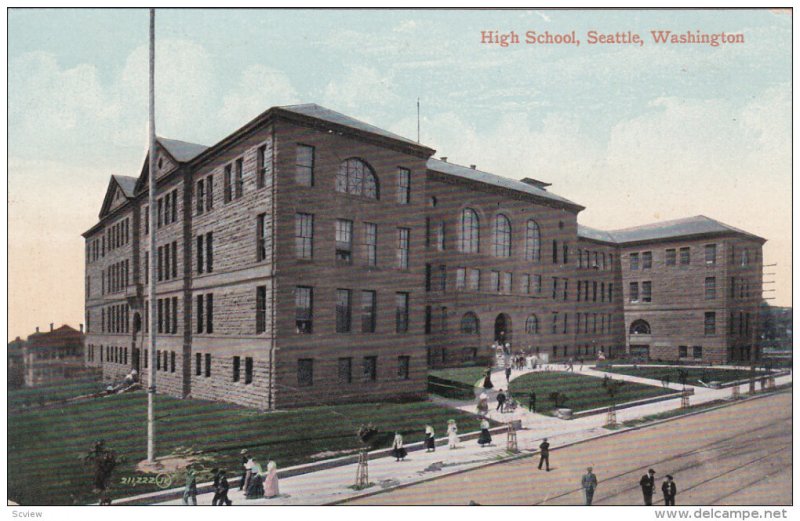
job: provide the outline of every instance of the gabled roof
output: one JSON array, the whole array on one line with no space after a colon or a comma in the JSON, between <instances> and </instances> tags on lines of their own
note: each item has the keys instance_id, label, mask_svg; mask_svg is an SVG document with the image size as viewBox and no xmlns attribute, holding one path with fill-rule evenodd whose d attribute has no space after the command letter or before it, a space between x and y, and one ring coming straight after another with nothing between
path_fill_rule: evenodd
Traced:
<instances>
[{"instance_id":1,"label":"gabled roof","mask_svg":"<svg viewBox=\"0 0 800 521\"><path fill-rule=\"evenodd\" d=\"M157 141L177 162L182 163L188 162L210 147L203 145L177 140L160 137L157 137Z\"/></svg>"},{"instance_id":2,"label":"gabled roof","mask_svg":"<svg viewBox=\"0 0 800 521\"><path fill-rule=\"evenodd\" d=\"M744 236L763 243L767 240L750 233L702 215L690 217L611 231L609 232L618 243L630 243L646 241L653 241L690 236L704 235L735 234Z\"/></svg>"},{"instance_id":3,"label":"gabled roof","mask_svg":"<svg viewBox=\"0 0 800 521\"><path fill-rule=\"evenodd\" d=\"M343 114L313 103L305 104L283 106L277 107L285 111L310 117L357 130L374 134L387 138L403 142L420 147L419 143L372 125Z\"/></svg>"},{"instance_id":4,"label":"gabled roof","mask_svg":"<svg viewBox=\"0 0 800 521\"><path fill-rule=\"evenodd\" d=\"M137 178L129 176L114 175L112 176L122 190L124 194L127 198L132 198L134 195Z\"/></svg>"},{"instance_id":5,"label":"gabled roof","mask_svg":"<svg viewBox=\"0 0 800 521\"><path fill-rule=\"evenodd\" d=\"M616 242L613 236L609 232L578 224L577 230L577 234L579 238L608 243L615 244Z\"/></svg>"},{"instance_id":6,"label":"gabled roof","mask_svg":"<svg viewBox=\"0 0 800 521\"><path fill-rule=\"evenodd\" d=\"M567 199L552 193L540 187L521 181L504 177L498 175L433 158L430 158L427 163L428 170L449 175L475 182L491 185L498 187L523 193L569 206L582 210L584 207Z\"/></svg>"},{"instance_id":7,"label":"gabled roof","mask_svg":"<svg viewBox=\"0 0 800 521\"><path fill-rule=\"evenodd\" d=\"M130 200L134 195L134 189L138 180L133 177L116 175L112 175L109 182L102 206L99 215L100 219L101 218L108 214L113 203L115 192L119 189L127 200Z\"/></svg>"}]
</instances>

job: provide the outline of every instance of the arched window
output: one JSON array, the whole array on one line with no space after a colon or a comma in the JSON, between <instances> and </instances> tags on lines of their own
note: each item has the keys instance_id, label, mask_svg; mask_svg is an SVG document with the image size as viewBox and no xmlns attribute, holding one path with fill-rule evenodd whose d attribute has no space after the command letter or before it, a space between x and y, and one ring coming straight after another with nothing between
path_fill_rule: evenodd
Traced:
<instances>
[{"instance_id":1,"label":"arched window","mask_svg":"<svg viewBox=\"0 0 800 521\"><path fill-rule=\"evenodd\" d=\"M635 335L651 335L651 329L649 323L645 321L640 319L633 322L630 327L630 334Z\"/></svg>"},{"instance_id":2,"label":"arched window","mask_svg":"<svg viewBox=\"0 0 800 521\"><path fill-rule=\"evenodd\" d=\"M479 238L480 234L479 225L479 219L477 214L472 208L467 208L462 211L461 220L460 241L459 248L461 252L470 253L478 253L479 249Z\"/></svg>"},{"instance_id":3,"label":"arched window","mask_svg":"<svg viewBox=\"0 0 800 521\"><path fill-rule=\"evenodd\" d=\"M368 198L375 199L379 199L379 184L374 172L370 166L362 160L355 158L351 158L341 163L336 178L336 191L343 193L348 193L354 195L362 195Z\"/></svg>"},{"instance_id":4,"label":"arched window","mask_svg":"<svg viewBox=\"0 0 800 521\"><path fill-rule=\"evenodd\" d=\"M497 257L511 257L511 224L509 219L503 214L499 214L496 218L495 222L494 239L494 255Z\"/></svg>"},{"instance_id":5,"label":"arched window","mask_svg":"<svg viewBox=\"0 0 800 521\"><path fill-rule=\"evenodd\" d=\"M473 335L474 334L479 334L479 320L477 316L472 312L468 312L463 315L461 322L461 333Z\"/></svg>"},{"instance_id":6,"label":"arched window","mask_svg":"<svg viewBox=\"0 0 800 521\"><path fill-rule=\"evenodd\" d=\"M539 324L538 317L534 314L532 314L527 318L525 327L526 329L526 333L531 334L539 334Z\"/></svg>"},{"instance_id":7,"label":"arched window","mask_svg":"<svg viewBox=\"0 0 800 521\"><path fill-rule=\"evenodd\" d=\"M540 231L539 225L533 219L527 220L526 235L525 256L526 260L539 261L540 259L541 248Z\"/></svg>"}]
</instances>

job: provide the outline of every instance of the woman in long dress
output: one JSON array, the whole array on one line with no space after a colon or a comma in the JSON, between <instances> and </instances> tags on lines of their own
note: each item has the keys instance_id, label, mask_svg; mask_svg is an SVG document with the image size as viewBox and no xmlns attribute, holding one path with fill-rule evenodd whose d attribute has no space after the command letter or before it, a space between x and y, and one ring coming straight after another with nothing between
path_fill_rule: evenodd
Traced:
<instances>
[{"instance_id":1,"label":"woman in long dress","mask_svg":"<svg viewBox=\"0 0 800 521\"><path fill-rule=\"evenodd\" d=\"M459 443L458 430L455 420L452 419L448 421L448 427L447 431L448 435L449 449L455 449Z\"/></svg>"},{"instance_id":2,"label":"woman in long dress","mask_svg":"<svg viewBox=\"0 0 800 521\"><path fill-rule=\"evenodd\" d=\"M491 436L489 432L489 428L490 426L488 421L485 418L480 425L481 431L478 440L479 446L483 447L488 444L490 444L492 440Z\"/></svg>"},{"instance_id":3,"label":"woman in long dress","mask_svg":"<svg viewBox=\"0 0 800 521\"><path fill-rule=\"evenodd\" d=\"M404 460L407 454L407 452L403 445L403 437L398 431L395 435L392 447L392 454L398 462Z\"/></svg>"},{"instance_id":4,"label":"woman in long dress","mask_svg":"<svg viewBox=\"0 0 800 521\"><path fill-rule=\"evenodd\" d=\"M435 433L433 427L430 425L425 425L425 442L426 452L435 452Z\"/></svg>"},{"instance_id":5,"label":"woman in long dress","mask_svg":"<svg viewBox=\"0 0 800 521\"><path fill-rule=\"evenodd\" d=\"M263 476L264 478L263 470L259 463L254 462L251 468L251 475L245 495L246 499L260 499L264 497Z\"/></svg>"},{"instance_id":6,"label":"woman in long dress","mask_svg":"<svg viewBox=\"0 0 800 521\"><path fill-rule=\"evenodd\" d=\"M487 368L485 374L485 376L483 386L484 389L491 389L493 388L493 384L491 378L491 368Z\"/></svg>"},{"instance_id":7,"label":"woman in long dress","mask_svg":"<svg viewBox=\"0 0 800 521\"><path fill-rule=\"evenodd\" d=\"M269 498L275 497L279 495L279 487L276 462L272 461L269 461L263 487L264 489L264 497Z\"/></svg>"},{"instance_id":8,"label":"woman in long dress","mask_svg":"<svg viewBox=\"0 0 800 521\"><path fill-rule=\"evenodd\" d=\"M480 394L477 407L477 412L479 416L486 416L488 413L488 394L484 392Z\"/></svg>"}]
</instances>

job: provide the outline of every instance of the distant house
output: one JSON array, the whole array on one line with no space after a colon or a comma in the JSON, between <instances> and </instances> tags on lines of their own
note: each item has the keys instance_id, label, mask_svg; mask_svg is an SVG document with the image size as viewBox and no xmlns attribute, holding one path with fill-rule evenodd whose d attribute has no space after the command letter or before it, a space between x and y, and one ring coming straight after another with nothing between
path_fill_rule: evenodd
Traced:
<instances>
[{"instance_id":1,"label":"distant house","mask_svg":"<svg viewBox=\"0 0 800 521\"><path fill-rule=\"evenodd\" d=\"M23 352L26 342L19 337L8 343L7 354L7 387L10 389L16 389L22 387L24 384L25 371L24 370L24 356Z\"/></svg>"},{"instance_id":2,"label":"distant house","mask_svg":"<svg viewBox=\"0 0 800 521\"><path fill-rule=\"evenodd\" d=\"M83 325L79 331L67 325L54 329L52 323L48 333L40 333L39 329L28 337L27 342L23 342L19 339L9 344L9 362L11 358L12 344L22 343L22 366L24 386L33 387L51 384L66 380L83 377L87 374L84 362L84 340Z\"/></svg>"}]
</instances>

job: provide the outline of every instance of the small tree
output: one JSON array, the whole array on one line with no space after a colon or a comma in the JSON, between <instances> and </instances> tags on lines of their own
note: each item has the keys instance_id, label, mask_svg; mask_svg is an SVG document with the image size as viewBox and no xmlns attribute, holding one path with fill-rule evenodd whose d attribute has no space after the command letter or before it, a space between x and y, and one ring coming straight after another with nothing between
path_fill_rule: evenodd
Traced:
<instances>
[{"instance_id":1,"label":"small tree","mask_svg":"<svg viewBox=\"0 0 800 521\"><path fill-rule=\"evenodd\" d=\"M553 404L555 409L561 408L567 400L568 398L566 394L557 391L549 393L548 397Z\"/></svg>"},{"instance_id":2,"label":"small tree","mask_svg":"<svg viewBox=\"0 0 800 521\"><path fill-rule=\"evenodd\" d=\"M85 464L89 465L93 472L93 482L95 492L102 494L108 489L110 479L114 469L121 461L113 450L106 448L104 440L96 442L94 448L85 456L84 460Z\"/></svg>"},{"instance_id":3,"label":"small tree","mask_svg":"<svg viewBox=\"0 0 800 521\"><path fill-rule=\"evenodd\" d=\"M625 381L608 378L603 380L603 385L608 395L612 401L612 407L615 407L616 403L616 397L618 394L620 389Z\"/></svg>"},{"instance_id":4,"label":"small tree","mask_svg":"<svg viewBox=\"0 0 800 521\"><path fill-rule=\"evenodd\" d=\"M687 379L688 381L688 371L686 371L686 370L682 368L678 370L678 380L681 384L684 390L685 390Z\"/></svg>"}]
</instances>

